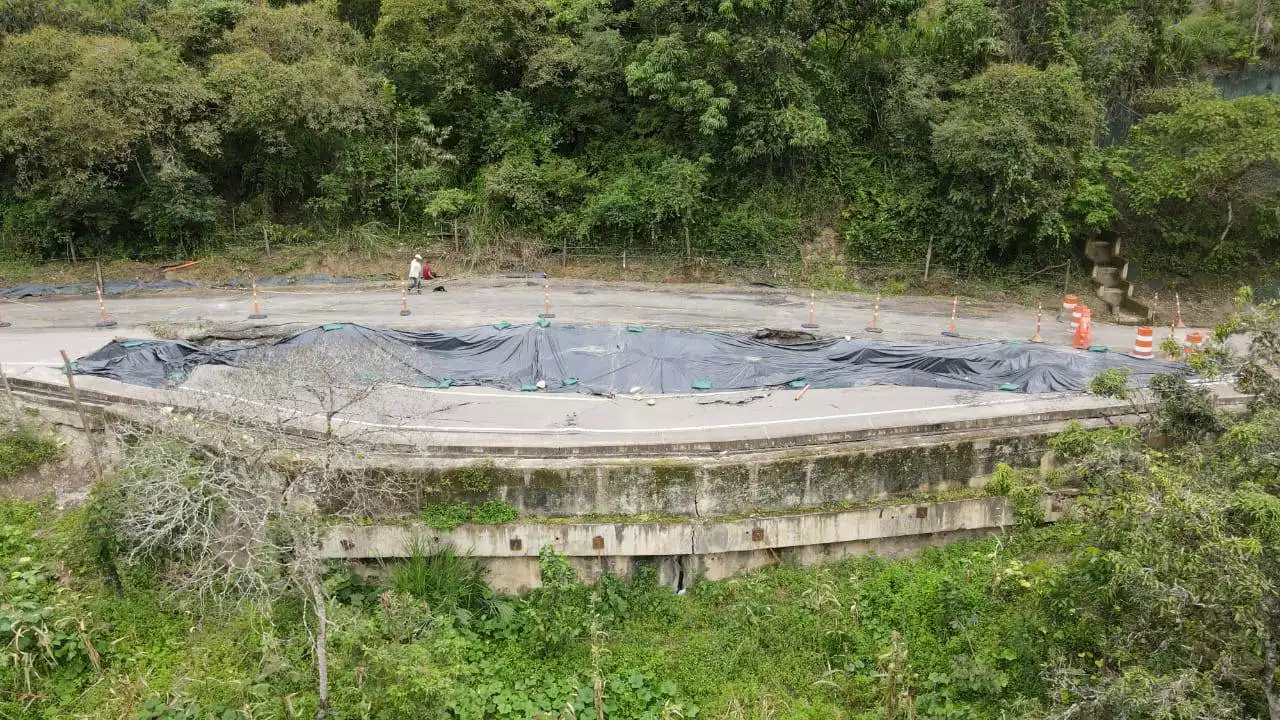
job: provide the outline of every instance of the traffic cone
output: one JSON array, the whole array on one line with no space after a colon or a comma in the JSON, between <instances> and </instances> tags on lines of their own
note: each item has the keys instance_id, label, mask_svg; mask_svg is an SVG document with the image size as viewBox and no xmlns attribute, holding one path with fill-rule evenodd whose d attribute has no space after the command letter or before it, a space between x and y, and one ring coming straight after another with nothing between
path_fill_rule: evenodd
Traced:
<instances>
[{"instance_id":1,"label":"traffic cone","mask_svg":"<svg viewBox=\"0 0 1280 720\"><path fill-rule=\"evenodd\" d=\"M943 336L954 337L960 337L957 331L956 320L958 305L958 296L953 295L952 311L948 328L941 333Z\"/></svg>"},{"instance_id":2,"label":"traffic cone","mask_svg":"<svg viewBox=\"0 0 1280 720\"><path fill-rule=\"evenodd\" d=\"M101 285L96 290L100 316L100 321L95 323L95 327L102 328L113 327L117 325L117 322L109 318L105 308Z\"/></svg>"},{"instance_id":3,"label":"traffic cone","mask_svg":"<svg viewBox=\"0 0 1280 720\"><path fill-rule=\"evenodd\" d=\"M399 313L400 316L408 316L412 314L407 304L407 284L402 281L402 307Z\"/></svg>"},{"instance_id":4,"label":"traffic cone","mask_svg":"<svg viewBox=\"0 0 1280 720\"><path fill-rule=\"evenodd\" d=\"M549 319L557 317L552 311L552 306L549 294L549 283L544 283L544 312L537 316L541 319Z\"/></svg>"},{"instance_id":5,"label":"traffic cone","mask_svg":"<svg viewBox=\"0 0 1280 720\"><path fill-rule=\"evenodd\" d=\"M256 289L256 281L251 281L251 288L253 303L253 312L247 318L253 320L262 319L266 319L267 315L261 311L260 302L258 292Z\"/></svg>"},{"instance_id":6,"label":"traffic cone","mask_svg":"<svg viewBox=\"0 0 1280 720\"><path fill-rule=\"evenodd\" d=\"M1074 310L1079 301L1077 295L1066 295L1063 299L1062 310L1058 318L1058 322L1064 322L1069 318L1073 317Z\"/></svg>"},{"instance_id":7,"label":"traffic cone","mask_svg":"<svg viewBox=\"0 0 1280 720\"><path fill-rule=\"evenodd\" d=\"M1079 305L1080 311L1080 321L1075 333L1073 341L1073 348L1081 350L1089 350L1091 346L1091 311L1087 306Z\"/></svg>"},{"instance_id":8,"label":"traffic cone","mask_svg":"<svg viewBox=\"0 0 1280 720\"><path fill-rule=\"evenodd\" d=\"M1069 331L1074 334L1079 327L1084 308L1087 307L1080 303L1077 302L1072 308L1070 326Z\"/></svg>"},{"instance_id":9,"label":"traffic cone","mask_svg":"<svg viewBox=\"0 0 1280 720\"><path fill-rule=\"evenodd\" d=\"M1044 343L1045 341L1041 334L1041 329L1043 312L1042 305L1038 303L1037 310L1036 330L1033 336L1029 338L1029 342L1034 343Z\"/></svg>"},{"instance_id":10,"label":"traffic cone","mask_svg":"<svg viewBox=\"0 0 1280 720\"><path fill-rule=\"evenodd\" d=\"M1137 328L1133 351L1129 354L1133 357L1139 359L1149 360L1154 358L1154 328L1150 326L1141 326Z\"/></svg>"},{"instance_id":11,"label":"traffic cone","mask_svg":"<svg viewBox=\"0 0 1280 720\"><path fill-rule=\"evenodd\" d=\"M802 323L800 327L807 329L816 329L819 327L815 319L815 304L814 293L811 292L809 304L809 319L807 323Z\"/></svg>"},{"instance_id":12,"label":"traffic cone","mask_svg":"<svg viewBox=\"0 0 1280 720\"><path fill-rule=\"evenodd\" d=\"M865 329L866 332L876 334L881 334L883 331L878 325L879 306L880 300L880 294L877 293L873 306L873 316L871 325Z\"/></svg>"}]
</instances>

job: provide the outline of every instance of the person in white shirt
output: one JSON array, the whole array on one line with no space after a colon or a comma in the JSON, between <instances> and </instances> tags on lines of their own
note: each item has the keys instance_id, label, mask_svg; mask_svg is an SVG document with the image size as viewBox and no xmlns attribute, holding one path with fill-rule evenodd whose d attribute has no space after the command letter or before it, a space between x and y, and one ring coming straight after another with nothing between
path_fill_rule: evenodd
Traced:
<instances>
[{"instance_id":1,"label":"person in white shirt","mask_svg":"<svg viewBox=\"0 0 1280 720\"><path fill-rule=\"evenodd\" d=\"M416 289L420 295L421 292L421 281L423 273L423 265L421 255L415 255L409 266L409 272L410 290Z\"/></svg>"}]
</instances>

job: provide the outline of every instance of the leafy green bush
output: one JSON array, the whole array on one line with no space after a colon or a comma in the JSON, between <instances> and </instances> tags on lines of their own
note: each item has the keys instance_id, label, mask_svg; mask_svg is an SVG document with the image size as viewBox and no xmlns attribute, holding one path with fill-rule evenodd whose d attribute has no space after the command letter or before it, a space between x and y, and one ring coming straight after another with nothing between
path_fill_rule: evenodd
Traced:
<instances>
[{"instance_id":1,"label":"leafy green bush","mask_svg":"<svg viewBox=\"0 0 1280 720\"><path fill-rule=\"evenodd\" d=\"M0 435L0 481L12 478L21 472L58 458L61 452L60 444L51 436L42 432L29 423L22 422Z\"/></svg>"},{"instance_id":2,"label":"leafy green bush","mask_svg":"<svg viewBox=\"0 0 1280 720\"><path fill-rule=\"evenodd\" d=\"M471 507L465 502L450 502L427 505L422 512L422 521L430 527L442 530L452 530L463 524L468 523L471 519Z\"/></svg>"},{"instance_id":3,"label":"leafy green bush","mask_svg":"<svg viewBox=\"0 0 1280 720\"><path fill-rule=\"evenodd\" d=\"M1046 488L1038 479L1034 479L1031 472L1019 472L1006 463L999 463L985 487L990 494L1007 497L1016 521L1021 525L1033 525L1044 521L1042 502Z\"/></svg>"},{"instance_id":4,"label":"leafy green bush","mask_svg":"<svg viewBox=\"0 0 1280 720\"><path fill-rule=\"evenodd\" d=\"M487 524L495 525L508 523L516 519L518 513L514 506L502 500L489 500L474 507L464 502L453 502L432 504L425 507L422 513L422 521L430 527L442 530L452 530L466 523Z\"/></svg>"},{"instance_id":5,"label":"leafy green bush","mask_svg":"<svg viewBox=\"0 0 1280 720\"><path fill-rule=\"evenodd\" d=\"M507 502L498 500L491 500L483 503L475 508L472 514L472 522L479 524L488 524L495 525L504 524L515 520L518 514L516 508Z\"/></svg>"},{"instance_id":6,"label":"leafy green bush","mask_svg":"<svg viewBox=\"0 0 1280 720\"><path fill-rule=\"evenodd\" d=\"M1089 387L1090 392L1101 397L1125 399L1129 396L1129 380L1132 372L1126 367L1118 367L1105 370L1097 374L1090 380Z\"/></svg>"},{"instance_id":7,"label":"leafy green bush","mask_svg":"<svg viewBox=\"0 0 1280 720\"><path fill-rule=\"evenodd\" d=\"M1137 447L1141 442L1141 437L1137 429L1131 426L1112 428L1087 429L1078 421L1069 421L1065 430L1049 439L1049 446L1064 462L1074 462L1080 460L1101 447L1112 447L1130 449Z\"/></svg>"},{"instance_id":8,"label":"leafy green bush","mask_svg":"<svg viewBox=\"0 0 1280 720\"><path fill-rule=\"evenodd\" d=\"M1018 474L1011 466L1005 463L998 463L986 485L986 489L990 494L1003 496L1008 494L1018 481Z\"/></svg>"},{"instance_id":9,"label":"leafy green bush","mask_svg":"<svg viewBox=\"0 0 1280 720\"><path fill-rule=\"evenodd\" d=\"M1149 387L1160 401L1154 414L1158 431L1176 442L1192 442L1221 433L1225 428L1214 406L1210 390L1201 386L1192 386L1185 376L1177 374L1157 374L1151 379Z\"/></svg>"}]
</instances>

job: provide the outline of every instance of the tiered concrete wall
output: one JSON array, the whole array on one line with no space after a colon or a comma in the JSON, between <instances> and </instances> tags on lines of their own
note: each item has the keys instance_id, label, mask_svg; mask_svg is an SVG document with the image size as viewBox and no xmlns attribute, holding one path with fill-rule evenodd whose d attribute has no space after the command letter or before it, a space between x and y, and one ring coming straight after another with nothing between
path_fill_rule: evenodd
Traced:
<instances>
[{"instance_id":1,"label":"tiered concrete wall","mask_svg":"<svg viewBox=\"0 0 1280 720\"><path fill-rule=\"evenodd\" d=\"M706 458L659 461L531 461L461 462L445 468L400 469L370 473L369 484L395 483L397 491L384 493L391 501L377 513L381 517L416 517L427 504L458 500L476 503L495 498L509 503L524 516L571 517L591 514L708 517L751 513L763 510L794 510L842 504L859 504L912 494L979 486L999 462L1023 467L1040 465L1047 451L1047 439L1061 427L1053 425L1032 431L1008 429L895 442L896 447L835 446L819 451L738 455L729 460ZM323 510L334 513L344 501L340 496L316 500Z\"/></svg>"},{"instance_id":2,"label":"tiered concrete wall","mask_svg":"<svg viewBox=\"0 0 1280 720\"><path fill-rule=\"evenodd\" d=\"M926 546L995 533L1013 522L1012 513L1004 497L984 497L943 502L879 506L846 511L753 518L725 522L617 523L515 523L497 526L465 525L448 532L417 525L391 526L340 525L332 528L322 550L323 557L362 560L405 557L415 539L432 548L447 545L478 558L489 566L491 584L500 591L519 592L539 586L538 550L549 546L568 557L581 577L590 582L605 572L626 576L642 565L656 566L661 581L677 590L689 586L697 577L714 580L785 561L806 565L867 553L893 556L911 553ZM1053 495L1045 500L1046 519L1055 520L1061 515L1062 499Z\"/></svg>"}]
</instances>

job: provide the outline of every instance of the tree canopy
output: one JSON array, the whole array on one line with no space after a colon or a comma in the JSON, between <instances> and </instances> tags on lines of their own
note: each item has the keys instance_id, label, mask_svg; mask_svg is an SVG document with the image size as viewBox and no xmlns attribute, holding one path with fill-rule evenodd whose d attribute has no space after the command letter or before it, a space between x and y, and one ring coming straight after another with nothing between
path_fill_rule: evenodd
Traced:
<instances>
[{"instance_id":1,"label":"tree canopy","mask_svg":"<svg viewBox=\"0 0 1280 720\"><path fill-rule=\"evenodd\" d=\"M112 3L24 0L6 5L0 32L0 247L13 257L52 258L80 249L136 256L213 249L268 224L326 233L376 222L415 234L455 221L483 241L517 240L548 251L566 244L710 252L731 260L796 255L806 229L833 222L854 260L885 261L916 256L932 241L939 260L974 267L1062 258L1073 243L1106 229L1131 235L1140 254L1173 253L1175 270L1218 269L1275 256L1276 103L1268 96L1223 99L1206 80L1251 68L1267 73L1277 41L1273 6L1264 0L1180 1L833 0L825 2L626 0L347 0L259 5L239 0L122 0Z\"/></svg>"}]
</instances>

